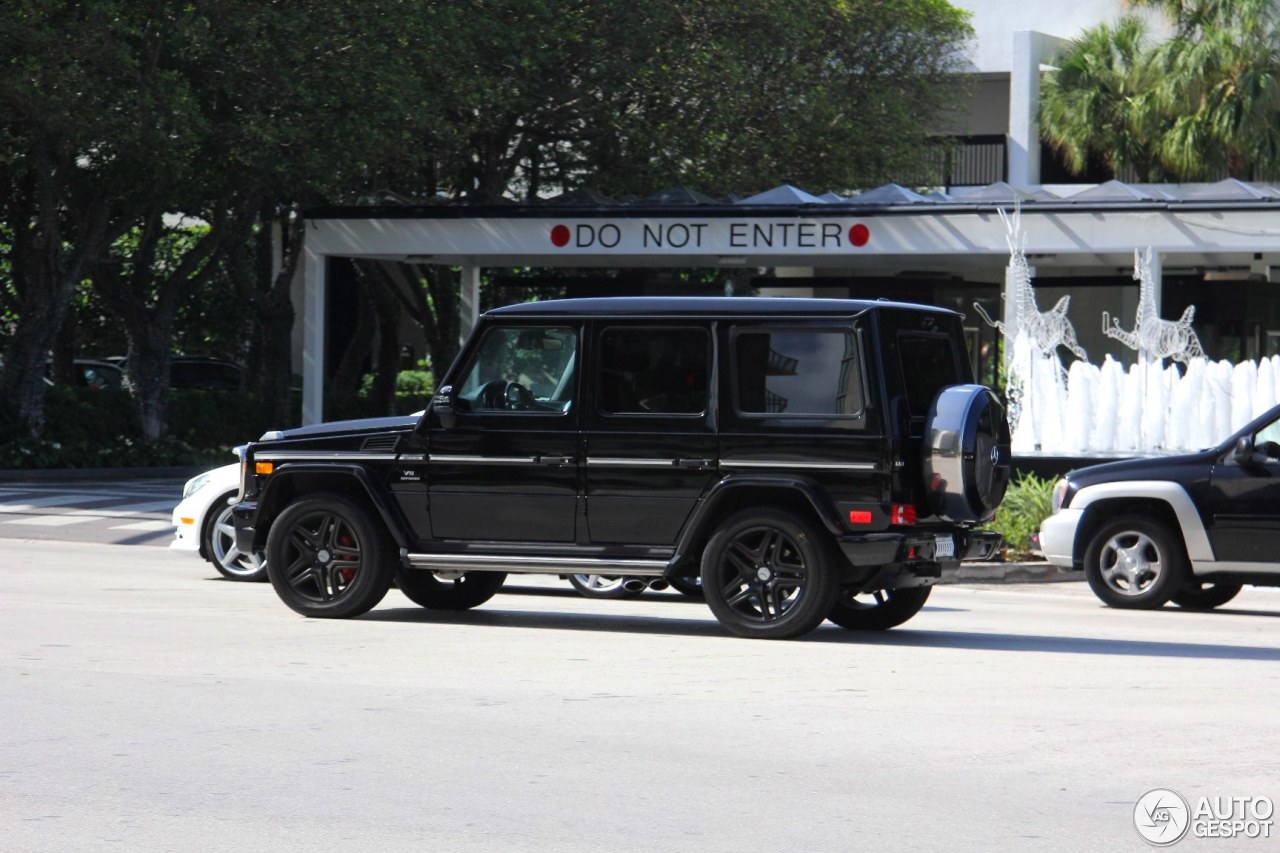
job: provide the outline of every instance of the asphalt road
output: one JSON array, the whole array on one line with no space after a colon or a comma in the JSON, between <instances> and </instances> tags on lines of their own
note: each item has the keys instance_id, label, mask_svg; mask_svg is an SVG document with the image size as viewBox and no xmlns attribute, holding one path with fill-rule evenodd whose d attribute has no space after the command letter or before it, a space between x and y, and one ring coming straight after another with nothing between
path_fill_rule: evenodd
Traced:
<instances>
[{"instance_id":1,"label":"asphalt road","mask_svg":"<svg viewBox=\"0 0 1280 853\"><path fill-rule=\"evenodd\" d=\"M798 642L749 641L726 636L702 605L667 592L624 602L583 600L554 579L513 580L508 591L471 613L438 614L415 607L395 591L365 619L332 622L299 618L280 604L268 585L223 582L198 558L151 547L3 539L5 582L0 597L0 851L342 851L1146 850L1132 823L1135 801L1148 790L1166 786L1187 797L1280 796L1274 716L1280 704L1280 593L1249 589L1219 614L1106 610L1079 584L939 587L925 610L904 628L869 637L827 626ZM1176 850L1269 850L1275 840L1187 838Z\"/></svg>"}]
</instances>

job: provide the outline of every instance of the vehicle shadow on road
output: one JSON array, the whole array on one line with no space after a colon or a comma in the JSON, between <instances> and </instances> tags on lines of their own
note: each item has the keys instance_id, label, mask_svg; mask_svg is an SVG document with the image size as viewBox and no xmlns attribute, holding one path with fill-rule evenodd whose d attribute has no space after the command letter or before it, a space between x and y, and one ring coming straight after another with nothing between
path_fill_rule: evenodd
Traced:
<instances>
[{"instance_id":1,"label":"vehicle shadow on road","mask_svg":"<svg viewBox=\"0 0 1280 853\"><path fill-rule=\"evenodd\" d=\"M798 642L809 642L881 646L957 649L998 652L1040 652L1092 655L1237 660L1280 661L1280 648L1059 636L897 629L889 631L851 631L825 624ZM359 618L363 621L446 624L563 631L625 633L695 637L731 637L709 614L703 619L656 617L604 613L503 610L434 611L413 607L377 609Z\"/></svg>"},{"instance_id":2,"label":"vehicle shadow on road","mask_svg":"<svg viewBox=\"0 0 1280 853\"><path fill-rule=\"evenodd\" d=\"M1280 648L1097 638L1015 634L1003 634L897 629L886 632L857 634L857 638L867 644L902 647L966 649L978 651L1043 652L1085 655L1111 655L1145 657L1270 661L1280 661ZM813 636L813 640L839 642L846 639L830 631L818 631Z\"/></svg>"}]
</instances>

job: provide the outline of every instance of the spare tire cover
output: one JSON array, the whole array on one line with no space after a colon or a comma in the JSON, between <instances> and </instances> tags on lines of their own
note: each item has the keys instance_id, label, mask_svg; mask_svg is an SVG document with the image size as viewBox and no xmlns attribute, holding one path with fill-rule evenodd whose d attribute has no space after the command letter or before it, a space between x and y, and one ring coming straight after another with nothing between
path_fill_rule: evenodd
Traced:
<instances>
[{"instance_id":1,"label":"spare tire cover","mask_svg":"<svg viewBox=\"0 0 1280 853\"><path fill-rule=\"evenodd\" d=\"M926 442L924 454L925 485L933 513L954 522L985 522L991 519L1004 496L1011 473L1010 433L1004 407L996 395L987 387L980 385L955 385L943 389L932 402L926 426Z\"/></svg>"}]
</instances>

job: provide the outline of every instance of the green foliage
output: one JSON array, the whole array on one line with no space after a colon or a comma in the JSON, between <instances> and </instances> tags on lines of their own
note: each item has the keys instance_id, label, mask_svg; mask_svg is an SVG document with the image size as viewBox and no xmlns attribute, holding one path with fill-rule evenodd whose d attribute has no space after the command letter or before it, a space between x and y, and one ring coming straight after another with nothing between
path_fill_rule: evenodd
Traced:
<instances>
[{"instance_id":1,"label":"green foliage","mask_svg":"<svg viewBox=\"0 0 1280 853\"><path fill-rule=\"evenodd\" d=\"M1038 533L1040 525L1052 512L1052 496L1055 479L1040 479L1033 474L1028 473L1016 477L1009 487L1002 503L989 527L1001 533L1004 538L1005 554L1008 559L1017 560L1032 558L1032 536Z\"/></svg>"},{"instance_id":2,"label":"green foliage","mask_svg":"<svg viewBox=\"0 0 1280 853\"><path fill-rule=\"evenodd\" d=\"M1150 44L1144 23L1132 16L1085 32L1053 62L1059 69L1046 77L1042 90L1040 122L1044 138L1061 152L1072 170L1082 171L1090 157L1103 158L1115 173L1131 167L1141 181L1214 179L1224 174L1245 179L1273 176L1280 170L1280 58L1274 47L1280 35L1280 13L1272 0L1134 0L1134 5L1160 8L1174 25L1174 37L1158 45Z\"/></svg>"},{"instance_id":3,"label":"green foliage","mask_svg":"<svg viewBox=\"0 0 1280 853\"><path fill-rule=\"evenodd\" d=\"M206 390L175 391L170 394L170 436L157 442L144 442L138 416L126 392L61 386L48 389L48 424L45 434L38 440L29 438L23 425L15 419L0 420L0 468L113 467L177 466L226 464L233 446L257 438L267 429L282 426L266 423L262 418L263 402L252 395Z\"/></svg>"}]
</instances>

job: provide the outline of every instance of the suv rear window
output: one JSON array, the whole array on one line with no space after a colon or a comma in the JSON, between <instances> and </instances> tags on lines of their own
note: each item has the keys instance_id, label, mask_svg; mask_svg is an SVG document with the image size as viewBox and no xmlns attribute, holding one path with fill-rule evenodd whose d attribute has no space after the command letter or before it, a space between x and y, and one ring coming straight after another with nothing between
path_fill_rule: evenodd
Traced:
<instances>
[{"instance_id":1,"label":"suv rear window","mask_svg":"<svg viewBox=\"0 0 1280 853\"><path fill-rule=\"evenodd\" d=\"M898 336L898 350L909 411L912 417L926 417L933 400L942 389L960 381L960 374L955 356L955 350L951 338L946 335L914 332L901 332Z\"/></svg>"},{"instance_id":2,"label":"suv rear window","mask_svg":"<svg viewBox=\"0 0 1280 853\"><path fill-rule=\"evenodd\" d=\"M737 403L741 413L811 417L857 416L862 415L864 404L857 334L850 329L758 329L740 329L734 339Z\"/></svg>"}]
</instances>

